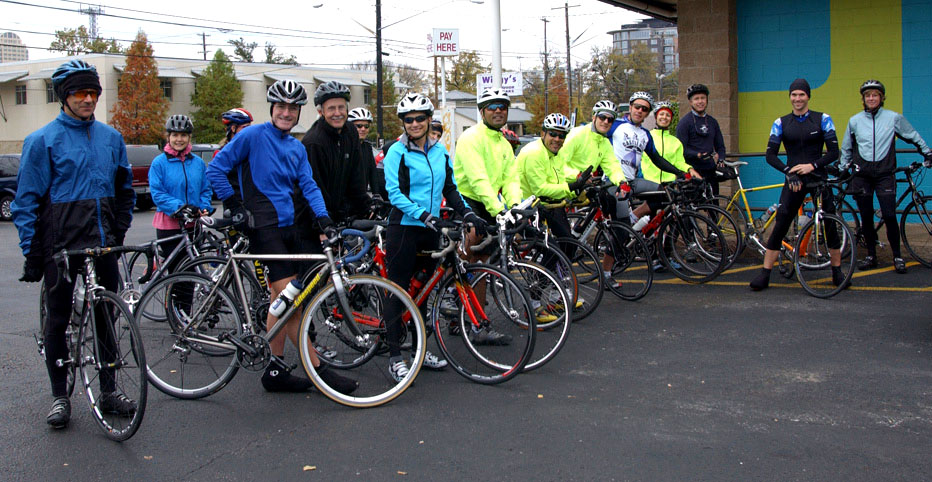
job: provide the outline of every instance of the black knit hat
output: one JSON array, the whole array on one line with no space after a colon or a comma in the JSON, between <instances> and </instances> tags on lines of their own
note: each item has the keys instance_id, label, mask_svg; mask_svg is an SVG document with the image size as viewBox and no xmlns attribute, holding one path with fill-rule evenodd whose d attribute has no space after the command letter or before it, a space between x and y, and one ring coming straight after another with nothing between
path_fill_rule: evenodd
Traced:
<instances>
[{"instance_id":1,"label":"black knit hat","mask_svg":"<svg viewBox=\"0 0 932 482\"><path fill-rule=\"evenodd\" d=\"M792 82L789 88L790 95L793 91L800 90L804 91L808 97L811 97L811 91L809 83L804 78L798 78Z\"/></svg>"},{"instance_id":2,"label":"black knit hat","mask_svg":"<svg viewBox=\"0 0 932 482\"><path fill-rule=\"evenodd\" d=\"M87 89L97 90L98 94L102 92L102 88L97 73L89 71L87 72L78 72L69 76L60 84L56 93L62 102L66 99L69 92Z\"/></svg>"}]
</instances>

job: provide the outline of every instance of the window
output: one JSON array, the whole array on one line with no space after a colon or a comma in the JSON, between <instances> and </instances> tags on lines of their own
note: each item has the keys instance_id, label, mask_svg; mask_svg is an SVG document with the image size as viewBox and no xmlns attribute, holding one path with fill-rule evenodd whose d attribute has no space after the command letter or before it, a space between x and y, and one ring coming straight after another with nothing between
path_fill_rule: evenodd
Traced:
<instances>
[{"instance_id":1,"label":"window","mask_svg":"<svg viewBox=\"0 0 932 482\"><path fill-rule=\"evenodd\" d=\"M665 37L664 38L664 45L667 46L671 46L673 45L673 41L674 39L668 36L667 36Z\"/></svg>"},{"instance_id":2,"label":"window","mask_svg":"<svg viewBox=\"0 0 932 482\"><path fill-rule=\"evenodd\" d=\"M27 104L27 91L25 85L16 85L15 88L15 105L23 105Z\"/></svg>"},{"instance_id":3,"label":"window","mask_svg":"<svg viewBox=\"0 0 932 482\"><path fill-rule=\"evenodd\" d=\"M163 92L163 96L170 101L172 100L172 80L160 80L160 88Z\"/></svg>"},{"instance_id":4,"label":"window","mask_svg":"<svg viewBox=\"0 0 932 482\"><path fill-rule=\"evenodd\" d=\"M366 106L367 105L371 104L372 100L372 87L367 88L363 89L364 99L363 97L363 102Z\"/></svg>"},{"instance_id":5,"label":"window","mask_svg":"<svg viewBox=\"0 0 932 482\"><path fill-rule=\"evenodd\" d=\"M629 32L629 38L632 39L646 39L650 37L650 32L646 30L639 30L637 31L633 31Z\"/></svg>"},{"instance_id":6,"label":"window","mask_svg":"<svg viewBox=\"0 0 932 482\"><path fill-rule=\"evenodd\" d=\"M673 48L671 47L664 47L664 53L667 54L672 54L673 52Z\"/></svg>"},{"instance_id":7,"label":"window","mask_svg":"<svg viewBox=\"0 0 932 482\"><path fill-rule=\"evenodd\" d=\"M17 155L8 155L0 156L0 177L13 177L17 176L19 167L20 155L16 154Z\"/></svg>"},{"instance_id":8,"label":"window","mask_svg":"<svg viewBox=\"0 0 932 482\"><path fill-rule=\"evenodd\" d=\"M55 103L56 101L56 95L55 95L53 87L51 83L47 81L46 84L46 95L47 103Z\"/></svg>"}]
</instances>

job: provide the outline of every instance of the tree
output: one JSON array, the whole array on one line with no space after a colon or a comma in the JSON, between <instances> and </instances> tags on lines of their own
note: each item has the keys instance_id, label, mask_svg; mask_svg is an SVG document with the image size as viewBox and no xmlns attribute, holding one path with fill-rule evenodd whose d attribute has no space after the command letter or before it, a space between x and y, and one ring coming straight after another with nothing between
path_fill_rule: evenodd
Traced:
<instances>
[{"instance_id":1,"label":"tree","mask_svg":"<svg viewBox=\"0 0 932 482\"><path fill-rule=\"evenodd\" d=\"M111 125L121 133L128 144L155 144L163 140L164 122L167 116L169 102L164 96L159 84L157 65L153 57L153 49L144 32L140 31L126 53L126 64L118 84L118 98L112 109Z\"/></svg>"},{"instance_id":2,"label":"tree","mask_svg":"<svg viewBox=\"0 0 932 482\"><path fill-rule=\"evenodd\" d=\"M295 65L299 65L294 55L290 55L287 59L284 55L277 53L277 49L271 42L266 42L265 47L265 63Z\"/></svg>"},{"instance_id":3,"label":"tree","mask_svg":"<svg viewBox=\"0 0 932 482\"><path fill-rule=\"evenodd\" d=\"M631 93L637 91L646 91L656 95L658 90L658 83L656 75L659 71L659 62L658 55L654 53L644 44L636 44L629 55L623 55L609 47L603 49L593 48L592 59L587 68L593 74L588 80L587 88L593 91L592 93L600 98L606 98L619 103L626 103Z\"/></svg>"},{"instance_id":4,"label":"tree","mask_svg":"<svg viewBox=\"0 0 932 482\"><path fill-rule=\"evenodd\" d=\"M407 89L414 92L427 93L429 86L426 73L422 70L407 64L398 64L388 61L383 61L383 70L393 70L398 76L400 82L409 86ZM376 71L376 65L375 61L361 61L350 64L350 68L355 70L372 71Z\"/></svg>"},{"instance_id":5,"label":"tree","mask_svg":"<svg viewBox=\"0 0 932 482\"><path fill-rule=\"evenodd\" d=\"M399 100L395 90L394 73L389 69L383 69L383 106L393 106L383 108L383 133L384 139L393 139L399 136L403 132L401 119L397 115L395 107ZM374 119L377 115L377 96L375 91L376 87L374 85L370 87L371 91L371 100L367 107L373 113ZM377 132L377 128L372 130Z\"/></svg>"},{"instance_id":6,"label":"tree","mask_svg":"<svg viewBox=\"0 0 932 482\"><path fill-rule=\"evenodd\" d=\"M490 64L483 65L479 54L474 51L462 51L458 56L451 59L452 66L447 71L446 84L448 90L457 90L469 93L476 93L476 79L477 75L491 70Z\"/></svg>"},{"instance_id":7,"label":"tree","mask_svg":"<svg viewBox=\"0 0 932 482\"><path fill-rule=\"evenodd\" d=\"M50 45L49 50L55 52L61 52L70 56L85 53L123 53L123 48L112 38L109 40L105 40L100 37L91 38L85 26L81 25L76 29L72 29L56 30L55 38Z\"/></svg>"},{"instance_id":8,"label":"tree","mask_svg":"<svg viewBox=\"0 0 932 482\"><path fill-rule=\"evenodd\" d=\"M549 75L549 82L545 89L543 83L542 74L540 79L535 79L527 85L524 91L524 96L528 111L532 113L532 119L524 126L527 132L536 134L540 133L543 120L549 113L558 112L569 116L569 106L568 87L563 70L553 66ZM546 89L547 96L543 95Z\"/></svg>"},{"instance_id":9,"label":"tree","mask_svg":"<svg viewBox=\"0 0 932 482\"><path fill-rule=\"evenodd\" d=\"M254 51L259 44L255 42L248 43L241 37L237 40L228 40L229 44L234 47L234 56L238 61L245 62L254 62Z\"/></svg>"},{"instance_id":10,"label":"tree","mask_svg":"<svg viewBox=\"0 0 932 482\"><path fill-rule=\"evenodd\" d=\"M213 143L218 142L225 137L225 128L221 120L222 113L233 108L240 107L244 96L241 86L237 79L230 59L222 50L218 49L211 62L196 81L194 92L191 98L191 104L198 108L192 115L194 126L194 138L200 141Z\"/></svg>"}]
</instances>

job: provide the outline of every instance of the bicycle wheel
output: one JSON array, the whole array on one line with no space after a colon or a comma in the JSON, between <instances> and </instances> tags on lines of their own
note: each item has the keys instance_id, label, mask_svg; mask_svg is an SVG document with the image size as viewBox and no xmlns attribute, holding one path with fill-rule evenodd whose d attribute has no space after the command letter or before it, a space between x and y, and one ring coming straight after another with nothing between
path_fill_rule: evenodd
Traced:
<instances>
[{"instance_id":1,"label":"bicycle wheel","mask_svg":"<svg viewBox=\"0 0 932 482\"><path fill-rule=\"evenodd\" d=\"M142 295L147 287L154 281L153 277L161 262L157 255L153 257L151 266L149 266L148 257L145 251L128 251L120 254L121 289L120 295L135 314ZM148 311L141 314L149 321L162 322L166 321L164 313Z\"/></svg>"},{"instance_id":2,"label":"bicycle wheel","mask_svg":"<svg viewBox=\"0 0 932 482\"><path fill-rule=\"evenodd\" d=\"M715 222L724 237L725 245L728 251L728 260L723 270L727 270L743 252L745 246L743 238L743 233L736 218L732 217L725 209L715 205L707 204L696 206L696 211L706 216Z\"/></svg>"},{"instance_id":3,"label":"bicycle wheel","mask_svg":"<svg viewBox=\"0 0 932 482\"><path fill-rule=\"evenodd\" d=\"M717 277L723 270L728 261L727 249L725 245L724 237L714 221L705 216L693 211L682 211L666 219L659 228L660 232L656 247L661 261L679 278L690 283L704 283Z\"/></svg>"},{"instance_id":4,"label":"bicycle wheel","mask_svg":"<svg viewBox=\"0 0 932 482\"><path fill-rule=\"evenodd\" d=\"M78 338L80 344L78 362L82 376L82 384L94 418L107 437L117 441L123 441L133 436L141 424L144 416L147 398L146 361L141 337L134 317L120 297L111 292L102 290L93 294L92 310L88 310ZM123 396L133 403L113 403Z\"/></svg>"},{"instance_id":5,"label":"bicycle wheel","mask_svg":"<svg viewBox=\"0 0 932 482\"><path fill-rule=\"evenodd\" d=\"M509 274L527 293L536 312L536 328L534 352L525 366L523 371L530 371L540 367L553 359L566 342L572 320L571 310L567 310L569 297L558 279L549 271L542 266L532 263L518 261L509 266ZM493 295L498 295L500 291L493 291Z\"/></svg>"},{"instance_id":6,"label":"bicycle wheel","mask_svg":"<svg viewBox=\"0 0 932 482\"><path fill-rule=\"evenodd\" d=\"M558 244L551 240L547 242L540 240L526 240L511 244L516 255L523 260L539 264L553 273L560 281L570 298L571 306L577 306L579 295L579 289L577 276L568 257L558 248Z\"/></svg>"},{"instance_id":7,"label":"bicycle wheel","mask_svg":"<svg viewBox=\"0 0 932 482\"><path fill-rule=\"evenodd\" d=\"M462 376L474 382L485 384L497 384L509 380L522 371L532 356L536 334L536 322L530 299L507 273L494 266L481 264L465 265L465 276L469 281L469 287L457 282L458 275L449 276L439 285L438 296L431 308L431 318L434 323L434 332L438 346L451 366Z\"/></svg>"},{"instance_id":8,"label":"bicycle wheel","mask_svg":"<svg viewBox=\"0 0 932 482\"><path fill-rule=\"evenodd\" d=\"M645 296L651 288L653 279L653 271L650 264L651 260L651 250L640 233L635 233L628 224L617 222L611 222L608 232L600 227L595 237L594 243L596 252L601 260L600 265L602 271L610 271L610 279L605 281L609 290L618 297L630 301L635 301Z\"/></svg>"},{"instance_id":9,"label":"bicycle wheel","mask_svg":"<svg viewBox=\"0 0 932 482\"><path fill-rule=\"evenodd\" d=\"M821 298L827 298L833 296L844 289L854 273L856 257L856 250L850 229L837 215L823 214L803 225L794 247L794 263L798 280L802 286L810 295ZM846 278L837 285L833 283L830 249L839 249L841 253L841 269Z\"/></svg>"},{"instance_id":10,"label":"bicycle wheel","mask_svg":"<svg viewBox=\"0 0 932 482\"><path fill-rule=\"evenodd\" d=\"M589 316L599 305L602 299L605 287L605 280L602 274L601 262L589 246L573 238L560 237L557 241L565 250L577 279L578 292L577 303L572 312L572 318L574 322L579 321Z\"/></svg>"},{"instance_id":11,"label":"bicycle wheel","mask_svg":"<svg viewBox=\"0 0 932 482\"><path fill-rule=\"evenodd\" d=\"M261 286L255 275L254 264L247 260L243 260L238 263L243 287L250 312L255 322L264 330L269 304L269 293L267 289ZM226 265L229 259L228 257L212 256L205 256L186 262L178 268L178 272L191 272L214 278L217 270ZM231 274L226 277L224 288L230 293L236 293L235 282ZM236 306L240 306L239 299Z\"/></svg>"},{"instance_id":12,"label":"bicycle wheel","mask_svg":"<svg viewBox=\"0 0 932 482\"><path fill-rule=\"evenodd\" d=\"M164 393L181 399L193 399L205 397L219 391L232 379L241 364L259 370L264 369L264 364L254 363L231 344L221 342L224 337L240 338L243 323L238 305L226 289L215 285L210 278L192 273L178 273L161 279L148 289L140 302L139 309L157 309L166 316L168 323L151 322L140 316L140 330L150 353L147 374L151 384ZM260 353L267 349L267 344L255 334L242 341L257 349Z\"/></svg>"},{"instance_id":13,"label":"bicycle wheel","mask_svg":"<svg viewBox=\"0 0 932 482\"><path fill-rule=\"evenodd\" d=\"M326 285L312 300L302 319L299 333L316 332L316 341L312 342L308 336L301 336L299 350L305 370L314 384L325 396L340 404L358 408L367 408L382 405L400 396L413 382L421 368L426 350L426 331L420 311L408 295L394 283L378 277L366 275L354 275L343 278L343 290L338 289L333 283ZM404 321L406 337L401 346L403 360L410 362L408 374L399 381L395 381L389 371L389 353L376 354L377 346L385 341L383 306L393 297L404 306L402 313L411 317ZM338 370L341 376L356 380L358 387L352 395L343 394L326 384L324 370ZM310 357L315 344L325 345L337 355L325 360L318 354L321 365L315 368Z\"/></svg>"},{"instance_id":14,"label":"bicycle wheel","mask_svg":"<svg viewBox=\"0 0 932 482\"><path fill-rule=\"evenodd\" d=\"M918 204L914 202L908 205L902 216L900 224L901 236L905 247L912 257L926 267L932 267L932 197L922 197Z\"/></svg>"}]
</instances>

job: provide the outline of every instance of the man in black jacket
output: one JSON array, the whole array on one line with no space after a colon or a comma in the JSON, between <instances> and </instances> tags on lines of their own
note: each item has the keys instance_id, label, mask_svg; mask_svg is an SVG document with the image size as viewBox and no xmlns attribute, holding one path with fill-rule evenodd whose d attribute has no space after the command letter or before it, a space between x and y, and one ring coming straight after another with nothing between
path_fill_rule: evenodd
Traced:
<instances>
[{"instance_id":1,"label":"man in black jacket","mask_svg":"<svg viewBox=\"0 0 932 482\"><path fill-rule=\"evenodd\" d=\"M683 143L685 160L691 166L712 186L715 196L719 191L716 169L717 164L723 161L726 153L721 129L716 119L707 113L709 91L708 87L702 84L693 84L687 90L687 96L691 110L679 120L676 130L676 137Z\"/></svg>"},{"instance_id":2,"label":"man in black jacket","mask_svg":"<svg viewBox=\"0 0 932 482\"><path fill-rule=\"evenodd\" d=\"M315 180L322 193L330 217L336 223L340 223L350 216L365 217L368 213L371 200L367 193L367 183L366 170L361 159L361 145L355 128L346 128L348 102L350 98L349 88L340 82L330 81L322 84L315 91L314 100L319 117L305 134L302 141L305 147ZM308 217L309 213L306 206L302 206L298 215L299 224L306 226L313 232L316 228Z\"/></svg>"}]
</instances>

